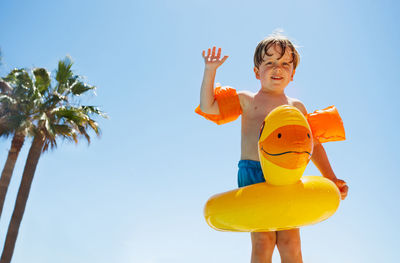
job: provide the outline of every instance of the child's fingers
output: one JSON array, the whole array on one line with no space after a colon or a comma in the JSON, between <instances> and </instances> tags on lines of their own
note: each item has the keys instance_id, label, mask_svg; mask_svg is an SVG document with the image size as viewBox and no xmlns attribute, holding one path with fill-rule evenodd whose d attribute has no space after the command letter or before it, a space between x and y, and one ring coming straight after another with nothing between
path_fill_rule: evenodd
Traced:
<instances>
[{"instance_id":1,"label":"child's fingers","mask_svg":"<svg viewBox=\"0 0 400 263\"><path fill-rule=\"evenodd\" d=\"M343 188L342 187L347 185L346 182L340 179L339 179L335 182L336 184L339 188Z\"/></svg>"},{"instance_id":2,"label":"child's fingers","mask_svg":"<svg viewBox=\"0 0 400 263\"><path fill-rule=\"evenodd\" d=\"M221 63L224 63L229 56L224 56L221 61Z\"/></svg>"},{"instance_id":3,"label":"child's fingers","mask_svg":"<svg viewBox=\"0 0 400 263\"><path fill-rule=\"evenodd\" d=\"M218 48L217 57L219 58L221 55L221 48Z\"/></svg>"},{"instance_id":4,"label":"child's fingers","mask_svg":"<svg viewBox=\"0 0 400 263\"><path fill-rule=\"evenodd\" d=\"M340 179L337 179L335 182L335 183L337 186L340 192L341 198L341 200L344 200L347 196L348 189L349 189L345 181Z\"/></svg>"},{"instance_id":5,"label":"child's fingers","mask_svg":"<svg viewBox=\"0 0 400 263\"><path fill-rule=\"evenodd\" d=\"M217 55L216 52L216 48L214 45L211 50L211 48L208 48L207 52L207 56L205 53L205 50L202 51L202 55L204 59L207 59L211 57L211 59L218 59L215 61L218 61L218 60L221 55L221 48L218 48ZM220 61L222 63L226 62L224 61L230 56L224 56Z\"/></svg>"},{"instance_id":6,"label":"child's fingers","mask_svg":"<svg viewBox=\"0 0 400 263\"><path fill-rule=\"evenodd\" d=\"M349 189L347 185L345 185L340 189L341 195L341 199L343 200L347 197L348 189Z\"/></svg>"},{"instance_id":7,"label":"child's fingers","mask_svg":"<svg viewBox=\"0 0 400 263\"><path fill-rule=\"evenodd\" d=\"M342 189L342 190L344 194L345 192L346 196L349 188L346 184Z\"/></svg>"}]
</instances>

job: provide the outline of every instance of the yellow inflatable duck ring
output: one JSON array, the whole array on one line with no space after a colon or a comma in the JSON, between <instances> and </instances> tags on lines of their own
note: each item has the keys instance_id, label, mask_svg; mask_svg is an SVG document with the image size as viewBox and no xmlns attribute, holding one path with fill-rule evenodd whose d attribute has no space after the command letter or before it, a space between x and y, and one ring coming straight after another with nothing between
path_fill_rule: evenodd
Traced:
<instances>
[{"instance_id":1,"label":"yellow inflatable duck ring","mask_svg":"<svg viewBox=\"0 0 400 263\"><path fill-rule=\"evenodd\" d=\"M258 143L260 162L266 182L255 184L212 196L207 202L204 209L204 215L207 222L214 229L223 231L260 232L290 229L321 222L334 214L338 208L340 201L340 193L336 185L331 181L321 176L302 176L312 154L313 144L313 137L321 142L343 140L345 139L342 121L334 106L309 114L305 117L296 107L284 105L276 108L266 117L262 126Z\"/></svg>"}]
</instances>

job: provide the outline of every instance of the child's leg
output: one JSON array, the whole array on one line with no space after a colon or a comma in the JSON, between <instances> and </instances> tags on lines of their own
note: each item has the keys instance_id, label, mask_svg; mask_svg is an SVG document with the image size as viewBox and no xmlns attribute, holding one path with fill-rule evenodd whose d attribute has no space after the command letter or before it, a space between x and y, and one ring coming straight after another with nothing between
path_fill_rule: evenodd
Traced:
<instances>
[{"instance_id":1,"label":"child's leg","mask_svg":"<svg viewBox=\"0 0 400 263\"><path fill-rule=\"evenodd\" d=\"M252 232L251 235L252 244L252 248L251 263L271 263L272 261L272 255L275 247L276 241L276 232Z\"/></svg>"},{"instance_id":2,"label":"child's leg","mask_svg":"<svg viewBox=\"0 0 400 263\"><path fill-rule=\"evenodd\" d=\"M290 230L278 231L276 232L277 246L280 253L282 263L302 263L301 244L300 237L300 233L299 229L292 229Z\"/></svg>"}]
</instances>

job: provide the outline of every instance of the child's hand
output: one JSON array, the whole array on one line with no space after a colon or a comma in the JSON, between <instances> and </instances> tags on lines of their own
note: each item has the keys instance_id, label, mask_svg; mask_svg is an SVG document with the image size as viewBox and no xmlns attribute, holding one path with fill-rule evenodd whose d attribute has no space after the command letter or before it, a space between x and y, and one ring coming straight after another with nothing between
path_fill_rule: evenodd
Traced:
<instances>
[{"instance_id":1,"label":"child's hand","mask_svg":"<svg viewBox=\"0 0 400 263\"><path fill-rule=\"evenodd\" d=\"M347 196L348 191L348 187L345 181L340 179L336 179L334 182L339 189L341 195L341 199L344 200Z\"/></svg>"},{"instance_id":2,"label":"child's hand","mask_svg":"<svg viewBox=\"0 0 400 263\"><path fill-rule=\"evenodd\" d=\"M228 56L224 56L221 60L221 48L218 48L218 52L219 53L215 54L216 49L215 45L212 49L212 53L210 47L208 50L207 55L205 55L205 50L203 50L202 55L204 59L206 69L210 69L215 70L224 63Z\"/></svg>"}]
</instances>

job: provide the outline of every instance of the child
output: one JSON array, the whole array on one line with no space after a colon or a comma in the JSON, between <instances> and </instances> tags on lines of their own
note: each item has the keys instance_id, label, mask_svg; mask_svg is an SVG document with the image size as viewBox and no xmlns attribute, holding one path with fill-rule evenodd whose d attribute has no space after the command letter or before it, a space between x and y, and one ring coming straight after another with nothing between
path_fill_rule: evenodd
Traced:
<instances>
[{"instance_id":1,"label":"child","mask_svg":"<svg viewBox=\"0 0 400 263\"><path fill-rule=\"evenodd\" d=\"M221 48L216 52L216 48L208 49L207 55L204 50L202 54L205 61L205 68L200 97L200 106L195 111L201 115L219 124L231 121L242 115L241 141L241 158L239 162L238 181L240 187L265 181L261 169L258 153L258 141L261 124L270 111L280 105L287 104L296 107L305 115L307 114L306 108L301 101L286 96L284 92L288 84L292 80L299 62L299 55L294 46L288 38L279 34L273 34L261 41L256 48L254 56L254 69L255 77L260 80L261 88L256 94L246 91L237 92L231 88L213 88L217 68L225 62L228 56L221 57ZM263 232L251 232L252 249L251 262L271 262L275 244L278 248L282 262L302 262L300 237L299 228L281 231ZM323 176L333 181L339 188L342 199L346 199L348 188L343 180L337 179L329 163L323 146L315 138L312 160Z\"/></svg>"}]
</instances>

